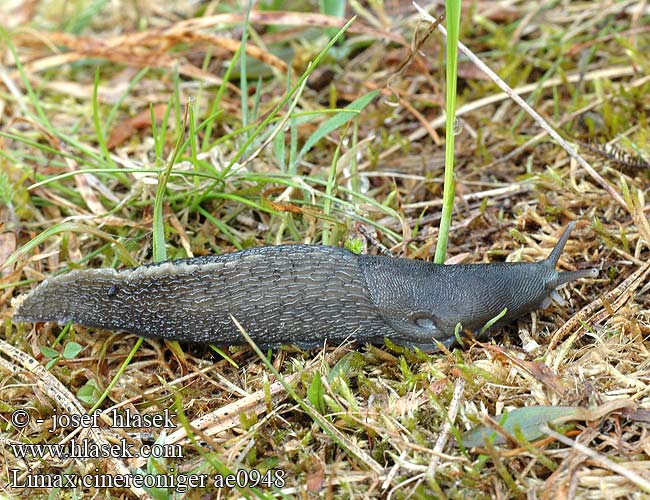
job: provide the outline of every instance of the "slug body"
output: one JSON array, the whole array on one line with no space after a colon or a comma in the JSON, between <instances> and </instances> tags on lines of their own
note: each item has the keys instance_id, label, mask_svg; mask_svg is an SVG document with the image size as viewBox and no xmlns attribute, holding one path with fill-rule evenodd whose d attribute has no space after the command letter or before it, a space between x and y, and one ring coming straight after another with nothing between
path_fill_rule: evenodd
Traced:
<instances>
[{"instance_id":1,"label":"slug body","mask_svg":"<svg viewBox=\"0 0 650 500\"><path fill-rule=\"evenodd\" d=\"M236 318L253 340L260 346L292 344L305 348L319 347L325 342L337 344L349 338L358 342L382 344L386 337L398 344L416 346L424 350L436 350L438 341L448 346L454 342L456 325L476 331L507 308L507 312L492 328L496 328L549 303L551 294L560 285L572 280L597 274L595 269L558 273L555 266L574 224L570 223L548 259L535 263L507 263L456 265L441 265L415 260L354 254L341 248L311 245L288 245L261 247L228 254L179 260L119 271L112 269L78 270L46 280L20 302L14 315L14 321L53 321L63 324L70 322L109 330L130 332L141 336L222 345L242 344L246 341L230 317Z\"/></svg>"}]
</instances>

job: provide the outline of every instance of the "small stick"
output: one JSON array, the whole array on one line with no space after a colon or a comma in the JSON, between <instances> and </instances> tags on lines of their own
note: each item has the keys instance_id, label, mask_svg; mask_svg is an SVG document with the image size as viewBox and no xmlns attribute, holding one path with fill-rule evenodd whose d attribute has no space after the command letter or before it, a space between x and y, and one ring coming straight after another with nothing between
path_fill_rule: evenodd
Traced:
<instances>
[{"instance_id":1,"label":"small stick","mask_svg":"<svg viewBox=\"0 0 650 500\"><path fill-rule=\"evenodd\" d=\"M462 52L480 69L498 86L506 93L541 126L571 157L575 159L592 178L625 209L629 211L628 207L621 195L599 174L589 164L574 148L557 133L549 123L545 120L516 93L493 71L484 63L467 47L459 41L458 48ZM427 19L431 22L437 21L421 7L413 2L414 7ZM439 23L438 28L446 38L447 33L445 28Z\"/></svg>"}]
</instances>

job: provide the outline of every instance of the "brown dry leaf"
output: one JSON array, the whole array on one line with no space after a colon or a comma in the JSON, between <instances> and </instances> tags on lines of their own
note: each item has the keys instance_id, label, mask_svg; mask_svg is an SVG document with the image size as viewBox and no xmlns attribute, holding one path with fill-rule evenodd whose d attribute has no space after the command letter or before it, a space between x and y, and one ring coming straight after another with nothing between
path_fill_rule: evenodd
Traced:
<instances>
[{"instance_id":1,"label":"brown dry leaf","mask_svg":"<svg viewBox=\"0 0 650 500\"><path fill-rule=\"evenodd\" d=\"M79 37L57 32L44 34L34 39L46 43L66 46L72 50L67 53L44 57L24 64L24 69L29 73L41 71L87 58L102 58L115 63L139 67L149 67L173 69L178 67L178 72L183 75L199 79L219 86L224 80L191 64L167 54L158 47L154 50L142 52L142 47L137 47L127 43L123 46L116 46L112 40L102 40L90 37ZM239 95L239 88L229 83L228 88ZM16 74L14 78L18 79Z\"/></svg>"},{"instance_id":2,"label":"brown dry leaf","mask_svg":"<svg viewBox=\"0 0 650 500\"><path fill-rule=\"evenodd\" d=\"M467 62L460 62L458 65L458 77L464 79L469 80L473 80L490 81L490 78L482 71L476 67L473 63Z\"/></svg>"},{"instance_id":3,"label":"brown dry leaf","mask_svg":"<svg viewBox=\"0 0 650 500\"><path fill-rule=\"evenodd\" d=\"M3 9L3 19L2 23L3 27L9 31L12 31L19 26L24 25L30 22L38 12L39 2L38 0L4 0L2 5Z\"/></svg>"},{"instance_id":4,"label":"brown dry leaf","mask_svg":"<svg viewBox=\"0 0 650 500\"><path fill-rule=\"evenodd\" d=\"M100 201L98 197L91 187L89 181L90 174L74 175L75 183L80 193L86 204L92 213L100 216L106 214L107 211ZM65 160L70 171L74 171L78 170L78 163L70 158L66 157Z\"/></svg>"},{"instance_id":5,"label":"brown dry leaf","mask_svg":"<svg viewBox=\"0 0 650 500\"><path fill-rule=\"evenodd\" d=\"M644 409L638 408L640 409L624 409L620 414L625 418L633 421L646 423L650 424L650 410Z\"/></svg>"},{"instance_id":6,"label":"brown dry leaf","mask_svg":"<svg viewBox=\"0 0 650 500\"><path fill-rule=\"evenodd\" d=\"M237 51L241 45L241 41L215 35L193 32L185 32L171 39L176 39L177 43L194 44L220 47L228 51L233 53ZM282 74L286 74L287 70L287 63L276 56L248 42L246 45L246 54L276 69Z\"/></svg>"},{"instance_id":7,"label":"brown dry leaf","mask_svg":"<svg viewBox=\"0 0 650 500\"><path fill-rule=\"evenodd\" d=\"M480 7L481 15L494 22L512 22L520 18L522 14L521 9L508 5L504 2L495 2L491 1L485 2L480 2Z\"/></svg>"},{"instance_id":8,"label":"brown dry leaf","mask_svg":"<svg viewBox=\"0 0 650 500\"><path fill-rule=\"evenodd\" d=\"M307 211L301 207L291 203L275 202L268 199L266 201L270 206L272 208L277 211L282 212L286 212L298 214L306 213Z\"/></svg>"},{"instance_id":9,"label":"brown dry leaf","mask_svg":"<svg viewBox=\"0 0 650 500\"><path fill-rule=\"evenodd\" d=\"M172 226L177 232L180 239L180 242L186 254L190 258L194 256L191 246L190 239L185 228L175 213L171 211L171 213L165 215L169 220Z\"/></svg>"},{"instance_id":10,"label":"brown dry leaf","mask_svg":"<svg viewBox=\"0 0 650 500\"><path fill-rule=\"evenodd\" d=\"M268 386L219 408L192 421L190 425L193 431L201 431L206 436L213 436L241 425L240 415L244 412L260 414L268 410L267 397L276 402L287 397L286 391L281 382L273 382ZM187 428L180 426L166 437L165 443L187 443ZM285 377L285 382L290 385L294 384L303 374L320 366L322 360L317 357L305 368L304 372L299 372ZM329 363L334 363L346 353L342 349L325 354L324 360ZM132 466L141 467L147 462L145 457L133 458Z\"/></svg>"},{"instance_id":11,"label":"brown dry leaf","mask_svg":"<svg viewBox=\"0 0 650 500\"><path fill-rule=\"evenodd\" d=\"M610 40L627 36L650 32L650 26L642 26L623 31L605 35L579 43L575 43L573 46L566 50L565 54L568 56L572 56L580 53L592 46L597 44L601 44Z\"/></svg>"},{"instance_id":12,"label":"brown dry leaf","mask_svg":"<svg viewBox=\"0 0 650 500\"><path fill-rule=\"evenodd\" d=\"M261 200L271 208L279 212L287 212L291 213L307 215L312 216L318 218L323 216L323 212L317 208L311 207L305 207L301 206L288 202L279 202L273 201L265 197L264 193Z\"/></svg>"},{"instance_id":13,"label":"brown dry leaf","mask_svg":"<svg viewBox=\"0 0 650 500\"><path fill-rule=\"evenodd\" d=\"M558 394L564 394L570 387L569 383L564 380L553 372L545 363L541 362L521 360L513 356L510 360L525 370L538 381Z\"/></svg>"},{"instance_id":14,"label":"brown dry leaf","mask_svg":"<svg viewBox=\"0 0 650 500\"><path fill-rule=\"evenodd\" d=\"M250 24L297 26L307 27L314 26L321 28L342 28L347 21L337 17L320 14L300 12L287 12L251 11L249 18ZM201 29L212 28L217 25L230 24L241 25L245 19L245 14L222 14L190 19L177 23L166 31L173 31L178 30L191 32ZM389 40L400 44L409 48L409 43L400 35L388 31L378 30L357 21L348 28L348 33L368 35L379 40Z\"/></svg>"},{"instance_id":15,"label":"brown dry leaf","mask_svg":"<svg viewBox=\"0 0 650 500\"><path fill-rule=\"evenodd\" d=\"M101 57L111 61L140 66L163 67L173 67L178 60L178 56L172 57L166 51L180 44L219 47L233 53L240 48L241 41L206 33L176 29L172 26L163 32L156 30L103 39L57 32L34 35L31 39L29 33L21 38L26 42L45 41L50 44L68 47L76 56L69 53L39 59L26 65L30 71L39 71L84 57ZM263 62L274 68L283 74L287 73L287 64L279 58L249 42L246 46L246 54ZM194 76L220 84L222 80L184 61L179 67L179 71L189 76Z\"/></svg>"},{"instance_id":16,"label":"brown dry leaf","mask_svg":"<svg viewBox=\"0 0 650 500\"><path fill-rule=\"evenodd\" d=\"M190 43L221 47L231 52L236 51L240 45L240 41L197 31L225 24L241 24L244 19L244 14L227 14L191 19L179 22L163 30L157 29L102 39L59 32L47 33L26 33L16 37L15 43L26 45L48 44L68 47L71 52L40 58L24 64L25 69L29 72L37 72L89 57L101 58L118 63L141 67L173 68L177 67L181 74L218 85L222 83L221 79L185 61L179 61L180 55L171 56L165 51L181 43L186 44ZM260 24L312 26L339 28L343 26L345 21L335 17L318 14L290 12L250 12L250 22ZM246 54L267 64L283 74L287 72L287 64L276 56L260 48L249 42L246 46ZM388 39L408 47L408 44L404 38L389 32L377 30L356 22L348 29L352 33L361 33L383 40ZM239 90L236 86L228 84L230 90L238 94Z\"/></svg>"},{"instance_id":17,"label":"brown dry leaf","mask_svg":"<svg viewBox=\"0 0 650 500\"><path fill-rule=\"evenodd\" d=\"M134 135L136 131L152 126L152 113L149 108L133 117L123 121L114 127L107 142L107 148L111 150L120 145ZM162 120L165 114L167 108L167 104L159 104L153 107L153 114L156 121Z\"/></svg>"},{"instance_id":18,"label":"brown dry leaf","mask_svg":"<svg viewBox=\"0 0 650 500\"><path fill-rule=\"evenodd\" d=\"M472 254L468 252L464 252L450 257L445 260L445 265L454 265L463 263L467 261L472 255Z\"/></svg>"},{"instance_id":19,"label":"brown dry leaf","mask_svg":"<svg viewBox=\"0 0 650 500\"><path fill-rule=\"evenodd\" d=\"M571 386L557 375L545 364L541 362L533 362L520 359L512 354L506 349L497 345L484 344L479 342L477 344L484 348L508 359L514 365L520 367L541 383L558 394L564 394Z\"/></svg>"}]
</instances>

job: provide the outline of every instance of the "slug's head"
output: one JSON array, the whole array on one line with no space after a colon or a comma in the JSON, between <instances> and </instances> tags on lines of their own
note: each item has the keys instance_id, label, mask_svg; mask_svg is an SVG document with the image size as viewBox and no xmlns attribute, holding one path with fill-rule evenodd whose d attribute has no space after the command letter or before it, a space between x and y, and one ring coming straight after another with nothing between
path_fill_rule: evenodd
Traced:
<instances>
[{"instance_id":1,"label":"slug's head","mask_svg":"<svg viewBox=\"0 0 650 500\"><path fill-rule=\"evenodd\" d=\"M438 321L444 331L450 332L457 323L461 323L463 327L480 333L488 323L493 326L488 330L496 330L502 326L537 309L548 307L553 299L560 305L566 305L555 289L569 282L586 277L595 277L598 273L597 268L566 272L557 272L556 266L572 231L575 227L575 222L570 222L549 256L544 260L534 263L502 263L468 266L458 269L465 272L461 287L448 287L445 292L447 306L438 317L446 318L446 322ZM458 276L455 281L459 285L462 281ZM493 321L503 313L501 320ZM447 265L447 269L454 268Z\"/></svg>"},{"instance_id":2,"label":"slug's head","mask_svg":"<svg viewBox=\"0 0 650 500\"><path fill-rule=\"evenodd\" d=\"M571 221L568 225L552 252L546 259L538 264L543 270L540 277L544 285L546 296L540 307L547 307L553 299L562 305L563 301L555 290L562 285L575 280L588 277L594 277L598 275L598 270L594 268L575 271L563 272L557 272L555 268L563 251L565 245L571 233L575 227L575 222Z\"/></svg>"},{"instance_id":3,"label":"slug's head","mask_svg":"<svg viewBox=\"0 0 650 500\"><path fill-rule=\"evenodd\" d=\"M427 262L405 259L392 259L384 257L361 256L359 261L367 284L369 297L383 320L396 332L394 338L401 343L415 345L428 350L437 340L448 346L454 342L456 325L461 324L463 328L478 332L506 310L505 314L491 326L495 329L532 311L549 305L553 297L558 301L559 295L554 291L561 285L580 278L596 276L597 270L593 269L559 273L555 268L575 223L570 223L547 259L534 263L507 263L452 265L440 265Z\"/></svg>"}]
</instances>

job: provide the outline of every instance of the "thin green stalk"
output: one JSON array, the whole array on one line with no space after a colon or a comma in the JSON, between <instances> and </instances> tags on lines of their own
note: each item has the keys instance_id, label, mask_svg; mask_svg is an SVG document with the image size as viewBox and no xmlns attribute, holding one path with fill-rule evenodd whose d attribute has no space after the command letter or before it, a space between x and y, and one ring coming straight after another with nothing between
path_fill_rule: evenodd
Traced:
<instances>
[{"instance_id":1,"label":"thin green stalk","mask_svg":"<svg viewBox=\"0 0 650 500\"><path fill-rule=\"evenodd\" d=\"M197 134L194 111L194 100L190 97L187 101L189 125L189 140L191 156L191 160L194 172L199 174L200 170L200 163L198 158L197 141ZM198 188L200 180L198 176L194 176L194 184L195 188Z\"/></svg>"},{"instance_id":2,"label":"thin green stalk","mask_svg":"<svg viewBox=\"0 0 650 500\"><path fill-rule=\"evenodd\" d=\"M350 19L337 33L309 65L305 71L292 88L280 101L257 127L251 135L239 149L225 168L222 173L222 178L227 177L229 172L245 153L250 145L261 132L266 128L279 112L298 90L304 87L303 85L311 74L318 66L329 50L356 20L356 16ZM206 191L210 191L212 187L211 185Z\"/></svg>"},{"instance_id":3,"label":"thin green stalk","mask_svg":"<svg viewBox=\"0 0 650 500\"><path fill-rule=\"evenodd\" d=\"M353 192L360 192L360 187L361 187L359 175L357 155L356 154L351 156L350 173L350 187ZM359 126L359 121L354 119L353 126L352 144L351 148L353 149L357 147L358 142Z\"/></svg>"},{"instance_id":4,"label":"thin green stalk","mask_svg":"<svg viewBox=\"0 0 650 500\"><path fill-rule=\"evenodd\" d=\"M144 337L139 337L136 342L131 349L128 355L123 362L115 375L100 397L99 398L88 412L90 414L96 411L109 394L112 389L118 381L123 374L144 341Z\"/></svg>"},{"instance_id":5,"label":"thin green stalk","mask_svg":"<svg viewBox=\"0 0 650 500\"><path fill-rule=\"evenodd\" d=\"M95 78L93 88L92 102L93 118L97 141L104 160L106 164L112 167L116 167L116 166L112 159L107 146L104 130L101 124L101 120L99 110L98 92L100 77L100 70L98 66L95 73ZM126 178L121 175L121 181L125 182Z\"/></svg>"},{"instance_id":6,"label":"thin green stalk","mask_svg":"<svg viewBox=\"0 0 650 500\"><path fill-rule=\"evenodd\" d=\"M351 442L333 425L325 418L308 402L297 393L293 386L289 384L251 338L235 317L231 315L231 319L244 338L267 368L286 391L300 407L322 430L338 447L351 457L355 457L360 463L364 464L375 473L383 473L383 468L372 457L359 447L353 446Z\"/></svg>"},{"instance_id":7,"label":"thin green stalk","mask_svg":"<svg viewBox=\"0 0 650 500\"><path fill-rule=\"evenodd\" d=\"M435 253L434 262L441 264L445 262L448 240L448 235L451 222L455 189L454 168L454 127L456 111L457 65L457 49L459 34L459 29L461 5L461 0L446 0L447 36L446 92L446 132L445 165L443 197L443 204L437 244Z\"/></svg>"},{"instance_id":8,"label":"thin green stalk","mask_svg":"<svg viewBox=\"0 0 650 500\"><path fill-rule=\"evenodd\" d=\"M245 127L248 123L249 116L248 101L248 91L247 70L246 66L247 62L246 46L248 35L250 13L252 8L252 0L249 0L246 12L246 16L242 32L241 44L242 48L240 56L240 79L241 101L241 108L242 126Z\"/></svg>"},{"instance_id":9,"label":"thin green stalk","mask_svg":"<svg viewBox=\"0 0 650 500\"><path fill-rule=\"evenodd\" d=\"M183 139L185 129L183 126L179 132L173 153L165 168L159 177L156 195L154 200L153 217L153 262L161 262L167 259L166 252L164 232L163 201L168 181L175 162L180 152L180 149ZM188 112L190 105L188 103ZM186 123L188 115L186 115Z\"/></svg>"},{"instance_id":10,"label":"thin green stalk","mask_svg":"<svg viewBox=\"0 0 650 500\"><path fill-rule=\"evenodd\" d=\"M131 92L144 77L148 73L150 68L145 67L136 74L129 82L126 88L110 109L108 114L103 122L103 132L104 136L108 136L115 118L124 101L131 93Z\"/></svg>"},{"instance_id":11,"label":"thin green stalk","mask_svg":"<svg viewBox=\"0 0 650 500\"><path fill-rule=\"evenodd\" d=\"M326 197L324 201L324 214L328 216L331 214L332 202L330 197L334 197L334 193L336 186L336 177L338 161L339 159L341 146L346 135L349 123L344 130L338 143L333 157L329 171L328 178L326 185ZM330 239L332 228L329 227L323 231L322 240L323 245L327 245L331 244Z\"/></svg>"},{"instance_id":12,"label":"thin green stalk","mask_svg":"<svg viewBox=\"0 0 650 500\"><path fill-rule=\"evenodd\" d=\"M52 226L40 233L11 254L5 262L0 264L0 270L11 267L15 262L24 257L32 250L36 248L50 237L59 234L63 234L67 232L75 232L81 234L87 235L91 234L102 239L109 240L122 261L131 266L137 265L123 244L118 241L114 240L112 236L105 232L92 226L88 226L78 223L64 222Z\"/></svg>"},{"instance_id":13,"label":"thin green stalk","mask_svg":"<svg viewBox=\"0 0 650 500\"><path fill-rule=\"evenodd\" d=\"M241 43L235 52L227 68L221 84L211 105L206 122L204 138L202 144L201 151L204 152L208 150L213 146L210 142L214 125L214 120L209 119L212 117L216 117L218 113L223 112L219 108L223 94L230 79L231 74L241 53L242 46Z\"/></svg>"}]
</instances>

